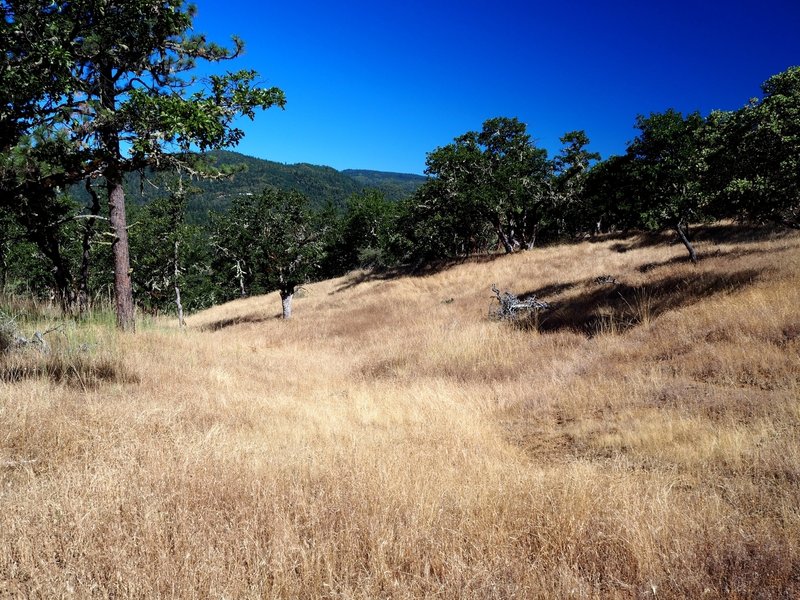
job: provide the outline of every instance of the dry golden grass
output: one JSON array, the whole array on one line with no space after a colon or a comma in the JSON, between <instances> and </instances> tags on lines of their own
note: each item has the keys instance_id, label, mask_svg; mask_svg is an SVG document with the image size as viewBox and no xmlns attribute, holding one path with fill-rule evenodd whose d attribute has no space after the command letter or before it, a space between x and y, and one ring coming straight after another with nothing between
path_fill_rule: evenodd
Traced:
<instances>
[{"instance_id":1,"label":"dry golden grass","mask_svg":"<svg viewBox=\"0 0 800 600\"><path fill-rule=\"evenodd\" d=\"M602 240L457 265L429 276L380 280L354 276L308 286L291 322L280 322L277 295L244 299L193 316L187 333L163 324L123 337L93 325L70 333L72 340L90 339L93 349L81 365L109 364L114 375L89 384L37 374L0 380L0 597L562 598L800 597L800 238L719 225L702 233L698 268L684 263L682 248L651 237ZM487 320L492 282L517 293L534 292L557 305L536 331ZM616 286L593 281L606 273L618 279Z\"/></svg>"}]
</instances>

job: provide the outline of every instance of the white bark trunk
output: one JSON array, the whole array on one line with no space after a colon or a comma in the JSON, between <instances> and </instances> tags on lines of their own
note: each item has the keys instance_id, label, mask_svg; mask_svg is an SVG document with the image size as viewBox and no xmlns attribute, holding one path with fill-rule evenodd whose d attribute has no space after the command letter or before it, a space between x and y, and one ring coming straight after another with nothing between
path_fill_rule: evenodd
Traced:
<instances>
[{"instance_id":1,"label":"white bark trunk","mask_svg":"<svg viewBox=\"0 0 800 600\"><path fill-rule=\"evenodd\" d=\"M291 318L292 312L292 307L293 291L292 293L281 291L280 293L282 304L282 315L283 319L287 319Z\"/></svg>"}]
</instances>

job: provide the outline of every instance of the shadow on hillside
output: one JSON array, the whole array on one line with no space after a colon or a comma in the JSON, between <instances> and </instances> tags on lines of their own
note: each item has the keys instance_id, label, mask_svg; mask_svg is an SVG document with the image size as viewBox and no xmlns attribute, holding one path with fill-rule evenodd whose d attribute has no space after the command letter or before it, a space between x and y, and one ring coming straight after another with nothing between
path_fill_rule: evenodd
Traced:
<instances>
[{"instance_id":1,"label":"shadow on hillside","mask_svg":"<svg viewBox=\"0 0 800 600\"><path fill-rule=\"evenodd\" d=\"M724 244L751 243L784 238L793 233L791 229L774 225L759 225L728 223L714 223L689 228L689 238L694 242L703 242L715 245ZM595 243L617 241L609 247L613 250L620 253L662 245L677 245L681 243L677 235L673 230L666 229L658 232L626 232L601 234L580 240Z\"/></svg>"},{"instance_id":2,"label":"shadow on hillside","mask_svg":"<svg viewBox=\"0 0 800 600\"><path fill-rule=\"evenodd\" d=\"M668 276L636 287L621 283L597 283L591 280L564 285L562 291L576 288L583 284L584 291L554 304L552 309L539 315L538 322L526 321L518 323L523 328L538 328L540 332L574 331L583 333L591 337L600 333L622 333L640 324L645 323L666 312L688 306L719 293L729 293L750 285L758 278L760 272L756 270L742 270L731 273L701 273L689 276ZM553 290L556 286L547 287L527 292L519 297L526 298L534 296L542 298L558 293Z\"/></svg>"},{"instance_id":3,"label":"shadow on hillside","mask_svg":"<svg viewBox=\"0 0 800 600\"><path fill-rule=\"evenodd\" d=\"M349 290L361 284L373 281L385 281L405 277L424 277L445 271L453 267L465 264L482 264L489 263L508 255L504 254L484 254L443 261L439 261L428 264L408 265L378 270L366 270L354 272L347 276L344 282L335 289L330 295Z\"/></svg>"},{"instance_id":4,"label":"shadow on hillside","mask_svg":"<svg viewBox=\"0 0 800 600\"><path fill-rule=\"evenodd\" d=\"M510 255L499 252L491 254L484 254L439 261L429 264L407 265L380 270L369 270L354 272L330 294L347 291L363 283L390 280L402 277L423 277L436 274L463 264L483 264L493 262ZM732 223L713 223L690 228L689 235L693 242L703 242L711 245L752 243L770 240L781 239L794 233L791 229L775 225L756 225ZM659 246L682 245L676 234L671 229L655 232L629 231L600 234L560 242L568 244L616 242L610 245L611 250L619 253ZM705 248L699 252L699 258L727 257L736 258L746 255L773 252L761 249L749 249L722 251ZM640 272L645 273L658 267L689 262L688 253L682 253L663 262L645 264L639 267ZM553 295L563 290L547 291L541 296ZM540 247L529 251L535 253Z\"/></svg>"},{"instance_id":5,"label":"shadow on hillside","mask_svg":"<svg viewBox=\"0 0 800 600\"><path fill-rule=\"evenodd\" d=\"M646 232L642 233L630 234L622 238L614 237L610 238L620 240L610 246L610 250L620 253L624 253L633 250L641 249L658 246L671 245L678 241L676 236L668 232ZM589 240L592 241L606 241L608 238L600 240Z\"/></svg>"},{"instance_id":6,"label":"shadow on hillside","mask_svg":"<svg viewBox=\"0 0 800 600\"><path fill-rule=\"evenodd\" d=\"M761 225L729 223L702 225L696 229L697 239L715 244L729 244L761 242L771 240L782 239L788 236L795 235L795 231L787 227L773 224Z\"/></svg>"},{"instance_id":7,"label":"shadow on hillside","mask_svg":"<svg viewBox=\"0 0 800 600\"><path fill-rule=\"evenodd\" d=\"M753 248L745 248L723 251L719 249L700 255L700 261L720 258L729 260L738 259L746 256L767 255L776 255L791 250L791 246L773 249ZM681 264L686 264L689 260L683 255L679 255L663 261L644 263L636 268L641 273L647 273L659 268L669 266Z\"/></svg>"},{"instance_id":8,"label":"shadow on hillside","mask_svg":"<svg viewBox=\"0 0 800 600\"><path fill-rule=\"evenodd\" d=\"M405 275L402 269L391 269L387 270L366 270L354 272L347 275L345 281L334 289L329 295L347 291L364 283L375 281L383 281L398 278Z\"/></svg>"},{"instance_id":9,"label":"shadow on hillside","mask_svg":"<svg viewBox=\"0 0 800 600\"><path fill-rule=\"evenodd\" d=\"M119 361L109 357L52 353L53 354L0 355L0 383L15 383L26 380L42 379L76 388L80 388L85 391L97 389L105 383L139 383L139 376Z\"/></svg>"},{"instance_id":10,"label":"shadow on hillside","mask_svg":"<svg viewBox=\"0 0 800 600\"><path fill-rule=\"evenodd\" d=\"M535 290L523 293L518 296L521 300L528 300L534 297L541 300L545 300L552 297L572 289L585 282L579 281L567 283L557 283L544 286Z\"/></svg>"},{"instance_id":11,"label":"shadow on hillside","mask_svg":"<svg viewBox=\"0 0 800 600\"><path fill-rule=\"evenodd\" d=\"M250 314L250 315L239 316L231 318L223 319L206 324L199 327L200 331L209 332L215 332L235 325L244 324L252 324L265 322L277 318L281 318L280 314L269 317L261 315Z\"/></svg>"}]
</instances>

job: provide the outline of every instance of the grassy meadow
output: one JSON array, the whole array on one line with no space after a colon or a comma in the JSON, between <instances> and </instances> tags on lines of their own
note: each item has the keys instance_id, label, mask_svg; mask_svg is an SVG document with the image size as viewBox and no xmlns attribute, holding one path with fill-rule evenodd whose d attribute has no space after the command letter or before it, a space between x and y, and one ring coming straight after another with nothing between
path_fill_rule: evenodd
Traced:
<instances>
[{"instance_id":1,"label":"grassy meadow","mask_svg":"<svg viewBox=\"0 0 800 600\"><path fill-rule=\"evenodd\" d=\"M116 334L104 317L50 332L48 355L33 348L0 355L0 598L800 598L800 235L724 224L696 231L701 262L693 267L668 234L602 238L512 255L470 260L423 276L386 278L360 273L307 286L295 300L293 320L281 321L278 293L235 301L190 317L185 332L168 319L142 322L136 335ZM535 323L510 324L490 320L491 285L548 300L554 306ZM10 308L24 334L60 325L56 314L33 313L22 303Z\"/></svg>"}]
</instances>

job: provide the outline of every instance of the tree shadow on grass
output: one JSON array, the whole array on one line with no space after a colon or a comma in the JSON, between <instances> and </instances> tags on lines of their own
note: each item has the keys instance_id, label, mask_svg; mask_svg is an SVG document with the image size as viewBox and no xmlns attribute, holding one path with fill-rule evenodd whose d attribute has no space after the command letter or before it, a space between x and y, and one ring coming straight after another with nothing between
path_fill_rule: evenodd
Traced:
<instances>
[{"instance_id":1,"label":"tree shadow on grass","mask_svg":"<svg viewBox=\"0 0 800 600\"><path fill-rule=\"evenodd\" d=\"M81 388L85 391L97 389L104 383L139 383L139 376L115 358L82 354L66 354L62 353L42 354L22 353L12 353L0 354L0 382L13 383L31 379L49 380L54 383L62 383L75 388Z\"/></svg>"},{"instance_id":2,"label":"tree shadow on grass","mask_svg":"<svg viewBox=\"0 0 800 600\"><path fill-rule=\"evenodd\" d=\"M384 269L379 269L356 271L348 275L343 283L336 288L330 295L349 290L363 283L374 281L384 281L396 279L403 277L424 277L442 272L459 265L466 264L482 264L491 262L510 255L504 254L484 254L448 260L437 261L429 264L406 265Z\"/></svg>"},{"instance_id":3,"label":"tree shadow on grass","mask_svg":"<svg viewBox=\"0 0 800 600\"><path fill-rule=\"evenodd\" d=\"M564 293L576 287L582 283L581 281L574 281L576 282L562 283L557 283L544 286L535 290L523 293L518 295L519 299L524 301L534 298L542 300Z\"/></svg>"},{"instance_id":4,"label":"tree shadow on grass","mask_svg":"<svg viewBox=\"0 0 800 600\"><path fill-rule=\"evenodd\" d=\"M267 317L262 315L251 314L219 320L199 327L200 331L209 332L215 332L235 325L261 323L273 319L282 317L280 313L271 317Z\"/></svg>"},{"instance_id":5,"label":"tree shadow on grass","mask_svg":"<svg viewBox=\"0 0 800 600\"><path fill-rule=\"evenodd\" d=\"M730 273L701 273L690 276L669 276L638 286L632 286L622 283L597 283L593 281L584 282L584 291L553 304L552 308L517 323L521 328L536 329L541 332L576 331L591 337L601 333L623 333L636 326L648 322L666 312L691 305L716 294L732 292L752 284L760 276L760 271L749 269ZM545 296L546 288L528 292L520 297ZM566 289L575 289L579 284L567 284Z\"/></svg>"},{"instance_id":6,"label":"tree shadow on grass","mask_svg":"<svg viewBox=\"0 0 800 600\"><path fill-rule=\"evenodd\" d=\"M383 281L398 278L404 275L401 269L391 269L387 270L366 270L353 272L346 276L346 279L328 295L333 295L342 292L347 291L360 285L366 283L373 281Z\"/></svg>"},{"instance_id":7,"label":"tree shadow on grass","mask_svg":"<svg viewBox=\"0 0 800 600\"><path fill-rule=\"evenodd\" d=\"M705 242L713 245L726 244L739 244L760 242L768 240L780 239L793 234L791 229L775 225L760 225L733 223L711 223L690 228L688 235L692 242ZM601 234L587 239L593 243L616 241L609 247L612 251L623 253L634 250L663 245L679 245L681 241L673 230L665 229L660 231L650 232L633 232Z\"/></svg>"},{"instance_id":8,"label":"tree shadow on grass","mask_svg":"<svg viewBox=\"0 0 800 600\"><path fill-rule=\"evenodd\" d=\"M797 235L795 230L775 224L767 224L763 225L743 223L716 223L697 227L694 233L699 240L715 244L739 244L761 242L771 240L782 239L788 236Z\"/></svg>"},{"instance_id":9,"label":"tree shadow on grass","mask_svg":"<svg viewBox=\"0 0 800 600\"><path fill-rule=\"evenodd\" d=\"M669 245L677 241L677 237L673 232L643 232L636 234L630 234L623 238L611 238L620 240L610 246L610 249L615 252L624 253L629 251L657 246Z\"/></svg>"},{"instance_id":10,"label":"tree shadow on grass","mask_svg":"<svg viewBox=\"0 0 800 600\"><path fill-rule=\"evenodd\" d=\"M733 260L748 256L754 256L768 254L774 256L794 248L795 246L791 246L767 249L761 248L742 248L724 251L720 249L705 253L700 255L700 261L714 259L722 259ZM645 263L636 268L641 273L647 273L662 267L680 264L685 264L689 261L686 256L680 255L661 261Z\"/></svg>"}]
</instances>

